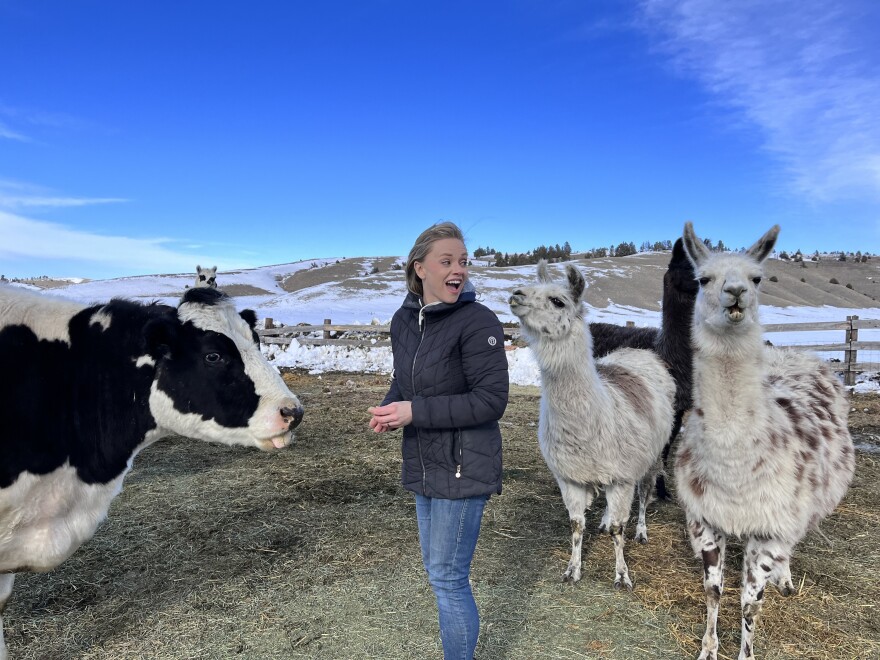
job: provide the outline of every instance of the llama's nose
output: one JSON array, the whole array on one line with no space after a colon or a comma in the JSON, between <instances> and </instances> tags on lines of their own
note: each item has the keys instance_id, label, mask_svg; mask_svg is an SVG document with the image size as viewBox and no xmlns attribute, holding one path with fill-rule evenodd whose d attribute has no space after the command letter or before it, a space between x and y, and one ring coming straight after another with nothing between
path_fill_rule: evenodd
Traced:
<instances>
[{"instance_id":1,"label":"llama's nose","mask_svg":"<svg viewBox=\"0 0 880 660\"><path fill-rule=\"evenodd\" d=\"M725 284L724 291L729 294L735 298L739 298L746 289L745 285L738 283L734 283L730 284Z\"/></svg>"},{"instance_id":2,"label":"llama's nose","mask_svg":"<svg viewBox=\"0 0 880 660\"><path fill-rule=\"evenodd\" d=\"M303 407L299 406L294 408L288 407L282 408L280 411L282 418L289 423L288 429L292 430L300 424L304 415Z\"/></svg>"},{"instance_id":3,"label":"llama's nose","mask_svg":"<svg viewBox=\"0 0 880 660\"><path fill-rule=\"evenodd\" d=\"M512 296L522 296L523 294L522 290L520 289L516 289L518 290L513 291Z\"/></svg>"}]
</instances>

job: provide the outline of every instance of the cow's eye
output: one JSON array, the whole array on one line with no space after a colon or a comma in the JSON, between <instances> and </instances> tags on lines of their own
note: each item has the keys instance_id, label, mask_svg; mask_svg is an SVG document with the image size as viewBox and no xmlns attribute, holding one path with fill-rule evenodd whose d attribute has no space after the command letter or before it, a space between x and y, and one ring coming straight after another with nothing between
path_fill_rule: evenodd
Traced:
<instances>
[{"instance_id":1,"label":"cow's eye","mask_svg":"<svg viewBox=\"0 0 880 660\"><path fill-rule=\"evenodd\" d=\"M209 353L205 355L205 361L211 364L218 363L221 359L220 353Z\"/></svg>"},{"instance_id":2,"label":"cow's eye","mask_svg":"<svg viewBox=\"0 0 880 660\"><path fill-rule=\"evenodd\" d=\"M566 305L563 301L558 298L554 297L550 297L549 299L552 304L556 307L558 308L562 308Z\"/></svg>"}]
</instances>

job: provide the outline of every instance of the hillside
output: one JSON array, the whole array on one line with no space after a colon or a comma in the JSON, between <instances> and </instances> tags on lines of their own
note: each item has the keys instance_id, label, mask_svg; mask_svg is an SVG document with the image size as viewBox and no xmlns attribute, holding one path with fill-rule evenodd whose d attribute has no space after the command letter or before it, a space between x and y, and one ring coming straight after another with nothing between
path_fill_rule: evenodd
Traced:
<instances>
[{"instance_id":1,"label":"hillside","mask_svg":"<svg viewBox=\"0 0 880 660\"><path fill-rule=\"evenodd\" d=\"M219 286L240 300L241 305L254 308L260 317L269 316L286 323L319 322L325 317L340 322L388 321L405 293L404 272L398 268L404 257L327 258L268 266L255 269L217 272ZM880 295L880 259L858 264L829 259L801 264L772 259L767 262L761 301L762 305L777 308L800 307L837 307L851 310L877 308ZM585 275L588 284L586 303L594 310L591 318L623 323L623 319L642 324L656 324L662 293L662 280L669 258L669 252L639 254L616 258L582 259L574 261ZM173 303L194 280L193 274L164 274L75 283L67 281L34 280L30 284L58 295L88 302L98 302L116 296ZM535 266L495 267L476 262L469 271L482 301L502 317L510 316L506 298L516 286L535 279Z\"/></svg>"}]
</instances>

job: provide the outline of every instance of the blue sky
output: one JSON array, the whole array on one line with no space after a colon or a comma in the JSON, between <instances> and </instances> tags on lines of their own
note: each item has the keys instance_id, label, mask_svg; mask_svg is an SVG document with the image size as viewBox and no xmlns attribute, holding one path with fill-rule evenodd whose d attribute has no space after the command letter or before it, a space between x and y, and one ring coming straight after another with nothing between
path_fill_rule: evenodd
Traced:
<instances>
[{"instance_id":1,"label":"blue sky","mask_svg":"<svg viewBox=\"0 0 880 660\"><path fill-rule=\"evenodd\" d=\"M736 247L749 245L774 222L782 226L780 248L880 251L880 5L872 0L794 0L503 1L363 0L223 2L0 0L0 273L17 277L42 275L98 278L194 270L195 263L233 269L323 257L405 255L418 232L435 221L454 220L465 230L469 244L514 252L567 241L576 249L675 238L689 219L700 235Z\"/></svg>"}]
</instances>

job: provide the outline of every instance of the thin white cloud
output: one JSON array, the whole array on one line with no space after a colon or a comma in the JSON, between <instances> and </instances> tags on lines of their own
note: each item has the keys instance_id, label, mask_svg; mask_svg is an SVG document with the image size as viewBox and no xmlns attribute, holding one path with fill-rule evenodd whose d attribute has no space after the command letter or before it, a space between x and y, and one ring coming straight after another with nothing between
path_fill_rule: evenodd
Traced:
<instances>
[{"instance_id":1,"label":"thin white cloud","mask_svg":"<svg viewBox=\"0 0 880 660\"><path fill-rule=\"evenodd\" d=\"M64 113L52 112L36 109L11 106L7 104L0 102L0 126L0 138L12 139L31 143L31 138L12 126L26 126L33 129L47 129L82 130L90 126L89 122Z\"/></svg>"},{"instance_id":2,"label":"thin white cloud","mask_svg":"<svg viewBox=\"0 0 880 660\"><path fill-rule=\"evenodd\" d=\"M111 267L118 272L127 274L135 272L156 273L168 272L172 273L187 272L193 269L196 259L227 264L228 260L210 255L181 252L169 247L174 241L166 238L139 239L122 236L107 236L72 229L60 224L31 219L0 210L0 259L23 261L30 260L42 263L65 260Z\"/></svg>"},{"instance_id":3,"label":"thin white cloud","mask_svg":"<svg viewBox=\"0 0 880 660\"><path fill-rule=\"evenodd\" d=\"M32 209L39 208L60 208L79 207L127 202L128 200L121 198L84 198L60 196L33 185L10 180L0 179L0 210L14 211L18 209L28 208Z\"/></svg>"},{"instance_id":4,"label":"thin white cloud","mask_svg":"<svg viewBox=\"0 0 880 660\"><path fill-rule=\"evenodd\" d=\"M8 127L4 122L0 121L0 140L12 140L22 142L29 142L30 140L28 137Z\"/></svg>"},{"instance_id":5,"label":"thin white cloud","mask_svg":"<svg viewBox=\"0 0 880 660\"><path fill-rule=\"evenodd\" d=\"M59 197L18 197L0 194L0 208L14 209L19 208L35 208L39 207L48 208L75 207L126 202L128 200L121 198L81 198Z\"/></svg>"},{"instance_id":6,"label":"thin white cloud","mask_svg":"<svg viewBox=\"0 0 880 660\"><path fill-rule=\"evenodd\" d=\"M642 15L644 28L659 37L661 49L682 73L696 77L720 100L737 109L762 130L766 148L784 162L790 184L796 192L814 201L840 200L868 192L875 197L880 195L880 72L880 51L876 46L876 33L869 27L880 15L872 0L854 0L843 4L818 0L642 0Z\"/></svg>"}]
</instances>

